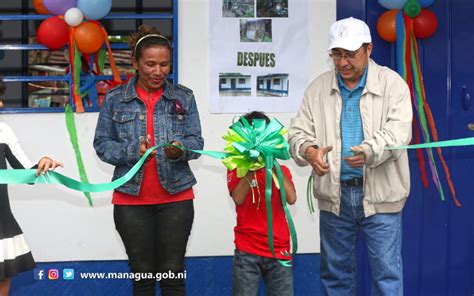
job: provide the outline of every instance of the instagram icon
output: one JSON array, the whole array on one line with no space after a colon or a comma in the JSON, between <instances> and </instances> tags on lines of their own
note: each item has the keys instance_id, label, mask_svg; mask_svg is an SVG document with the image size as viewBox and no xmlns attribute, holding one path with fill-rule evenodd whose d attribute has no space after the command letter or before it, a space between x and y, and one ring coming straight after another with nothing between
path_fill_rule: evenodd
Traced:
<instances>
[{"instance_id":1,"label":"instagram icon","mask_svg":"<svg viewBox=\"0 0 474 296\"><path fill-rule=\"evenodd\" d=\"M51 280L58 280L59 276L59 270L57 269L49 269L48 272L48 279Z\"/></svg>"}]
</instances>

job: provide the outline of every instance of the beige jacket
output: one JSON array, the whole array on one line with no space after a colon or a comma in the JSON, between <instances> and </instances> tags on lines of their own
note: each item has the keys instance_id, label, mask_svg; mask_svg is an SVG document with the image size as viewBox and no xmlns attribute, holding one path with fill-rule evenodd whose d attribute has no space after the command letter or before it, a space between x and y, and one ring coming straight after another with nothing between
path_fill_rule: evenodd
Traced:
<instances>
[{"instance_id":1,"label":"beige jacket","mask_svg":"<svg viewBox=\"0 0 474 296\"><path fill-rule=\"evenodd\" d=\"M360 109L365 140L361 143L366 154L366 164L364 168L364 197L363 204L366 217L378 213L394 213L402 210L410 190L410 180L408 159L406 150L384 150L385 147L394 147L408 144L411 139L412 108L408 86L398 74L389 68L378 65L370 58L366 83L360 102ZM318 200L320 210L329 211L339 216L341 191L340 180L341 155L341 120L342 100L337 83L336 74L333 69L321 75L312 82L305 92L299 113L292 119L289 131L289 141L291 154L296 163L301 166L309 165L304 156L305 149L312 145L316 145L320 147L333 146L333 150L328 153L328 162L330 166L330 172L324 176L320 177L313 172L314 180L313 187L315 196Z\"/></svg>"}]
</instances>

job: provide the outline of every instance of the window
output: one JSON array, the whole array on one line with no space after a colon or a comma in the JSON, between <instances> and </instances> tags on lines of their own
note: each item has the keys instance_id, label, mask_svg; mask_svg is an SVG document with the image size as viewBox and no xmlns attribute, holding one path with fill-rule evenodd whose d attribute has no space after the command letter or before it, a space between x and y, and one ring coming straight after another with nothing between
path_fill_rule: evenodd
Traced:
<instances>
[{"instance_id":1,"label":"window","mask_svg":"<svg viewBox=\"0 0 474 296\"><path fill-rule=\"evenodd\" d=\"M280 85L281 81L281 79L274 79L273 81L273 85Z\"/></svg>"},{"instance_id":2,"label":"window","mask_svg":"<svg viewBox=\"0 0 474 296\"><path fill-rule=\"evenodd\" d=\"M243 78L239 78L239 84L245 84L245 79Z\"/></svg>"},{"instance_id":3,"label":"window","mask_svg":"<svg viewBox=\"0 0 474 296\"><path fill-rule=\"evenodd\" d=\"M220 84L226 84L227 82L226 78L221 78L220 80Z\"/></svg>"},{"instance_id":4,"label":"window","mask_svg":"<svg viewBox=\"0 0 474 296\"><path fill-rule=\"evenodd\" d=\"M66 104L72 102L70 90L71 77L69 73L69 60L67 48L54 51L48 49L42 45L37 44L36 37L36 30L44 19L50 15L38 15L33 6L33 1L3 0L0 4L0 72L3 78L6 89L5 93L0 99L5 107L0 108L0 113L51 112L63 112ZM176 84L178 56L177 40L177 0L138 0L134 1L122 0L113 0L111 13L99 21L109 34L109 40L117 67L123 78L135 71L130 67L131 59L127 44L127 36L140 25L145 24L156 26L173 44L173 68L168 78ZM108 57L105 61L104 72L99 75L85 71L89 75L81 76L81 86L90 85L92 90L97 91L97 96L88 95L83 99L86 111L92 112L98 110L105 93L110 87L107 82L112 79ZM82 60L83 65L88 65L87 61Z\"/></svg>"}]
</instances>

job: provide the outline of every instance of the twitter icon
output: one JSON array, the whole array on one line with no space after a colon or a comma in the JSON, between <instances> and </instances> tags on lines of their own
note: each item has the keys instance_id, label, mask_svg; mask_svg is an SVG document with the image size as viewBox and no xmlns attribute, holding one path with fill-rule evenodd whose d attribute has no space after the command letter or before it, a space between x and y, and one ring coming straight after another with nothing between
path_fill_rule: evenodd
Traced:
<instances>
[{"instance_id":1,"label":"twitter icon","mask_svg":"<svg viewBox=\"0 0 474 296\"><path fill-rule=\"evenodd\" d=\"M66 280L73 280L74 278L74 269L63 269L63 279Z\"/></svg>"}]
</instances>

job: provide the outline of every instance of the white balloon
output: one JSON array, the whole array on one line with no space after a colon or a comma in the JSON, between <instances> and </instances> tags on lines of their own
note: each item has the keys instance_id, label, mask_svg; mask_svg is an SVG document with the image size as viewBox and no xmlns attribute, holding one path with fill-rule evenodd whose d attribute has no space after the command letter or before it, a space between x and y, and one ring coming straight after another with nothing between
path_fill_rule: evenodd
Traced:
<instances>
[{"instance_id":1,"label":"white balloon","mask_svg":"<svg viewBox=\"0 0 474 296\"><path fill-rule=\"evenodd\" d=\"M81 24L84 17L82 11L78 8L75 7L68 9L64 15L65 22L70 26L75 27Z\"/></svg>"}]
</instances>

